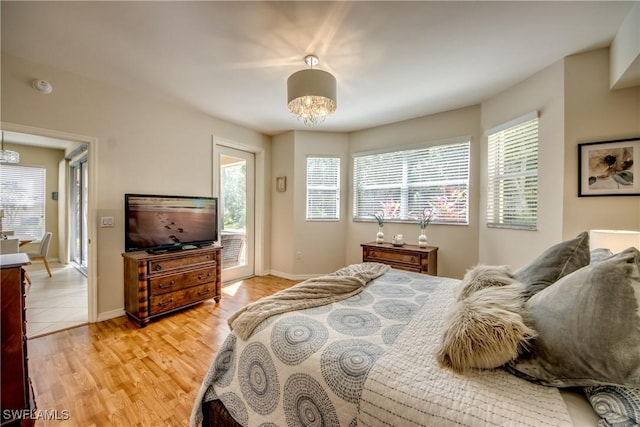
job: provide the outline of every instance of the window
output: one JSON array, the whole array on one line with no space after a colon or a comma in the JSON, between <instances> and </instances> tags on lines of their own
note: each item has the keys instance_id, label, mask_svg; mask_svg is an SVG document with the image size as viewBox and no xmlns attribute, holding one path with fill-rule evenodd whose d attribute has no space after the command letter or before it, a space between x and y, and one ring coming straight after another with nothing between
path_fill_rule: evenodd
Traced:
<instances>
[{"instance_id":1,"label":"window","mask_svg":"<svg viewBox=\"0 0 640 427\"><path fill-rule=\"evenodd\" d=\"M306 216L306 220L338 220L340 216L340 160L338 157L307 157L307 183Z\"/></svg>"},{"instance_id":2,"label":"window","mask_svg":"<svg viewBox=\"0 0 640 427\"><path fill-rule=\"evenodd\" d=\"M494 129L488 131L488 190L487 215L489 227L515 228L536 230L537 224L538 161L538 114L534 112Z\"/></svg>"},{"instance_id":3,"label":"window","mask_svg":"<svg viewBox=\"0 0 640 427\"><path fill-rule=\"evenodd\" d=\"M45 231L46 170L44 168L16 165L3 164L0 168L0 206L3 210L2 226L3 230L14 230L15 234L26 235L39 239L44 235Z\"/></svg>"},{"instance_id":4,"label":"window","mask_svg":"<svg viewBox=\"0 0 640 427\"><path fill-rule=\"evenodd\" d=\"M415 222L422 214L426 207L434 210L433 223L450 224L468 224L468 198L470 147L470 138L466 137L439 142L433 145L408 148L397 151L391 151L355 154L354 159L354 220L372 220L372 213L383 212L385 216L385 221L400 222Z\"/></svg>"}]
</instances>

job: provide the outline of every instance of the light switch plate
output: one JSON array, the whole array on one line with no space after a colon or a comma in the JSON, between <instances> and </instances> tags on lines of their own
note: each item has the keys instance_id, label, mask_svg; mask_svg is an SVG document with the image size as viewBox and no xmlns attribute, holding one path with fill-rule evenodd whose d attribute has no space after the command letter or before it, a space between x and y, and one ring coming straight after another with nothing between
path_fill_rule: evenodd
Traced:
<instances>
[{"instance_id":1,"label":"light switch plate","mask_svg":"<svg viewBox=\"0 0 640 427\"><path fill-rule=\"evenodd\" d=\"M114 227L114 217L110 216L106 217L101 217L101 227L105 228L110 227Z\"/></svg>"}]
</instances>

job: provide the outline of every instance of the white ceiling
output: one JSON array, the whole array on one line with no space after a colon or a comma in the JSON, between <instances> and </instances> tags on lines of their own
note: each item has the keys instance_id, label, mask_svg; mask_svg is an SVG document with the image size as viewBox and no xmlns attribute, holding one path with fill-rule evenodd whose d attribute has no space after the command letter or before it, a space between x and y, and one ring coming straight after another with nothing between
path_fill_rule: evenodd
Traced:
<instances>
[{"instance_id":1,"label":"white ceiling","mask_svg":"<svg viewBox=\"0 0 640 427\"><path fill-rule=\"evenodd\" d=\"M479 103L566 56L609 45L633 2L593 1L510 1L459 1L258 2L182 1L168 2L19 2L2 1L2 51L166 101L181 103L209 114L269 134L307 128L290 115L286 107L286 80L291 73L306 67L302 57L310 52L320 56L319 67L334 74L338 83L338 110L314 131L353 131ZM56 92L56 82L45 75L33 77L51 81Z\"/></svg>"}]
</instances>

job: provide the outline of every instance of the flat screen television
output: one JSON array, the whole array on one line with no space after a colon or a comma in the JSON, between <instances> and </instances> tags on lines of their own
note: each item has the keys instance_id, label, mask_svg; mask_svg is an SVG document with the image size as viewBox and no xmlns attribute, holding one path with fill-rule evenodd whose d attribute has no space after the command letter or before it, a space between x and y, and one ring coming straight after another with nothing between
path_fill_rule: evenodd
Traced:
<instances>
[{"instance_id":1,"label":"flat screen television","mask_svg":"<svg viewBox=\"0 0 640 427\"><path fill-rule=\"evenodd\" d=\"M125 252L131 252L136 251L161 252L186 249L211 245L218 240L218 198L211 197L130 194L125 194Z\"/></svg>"}]
</instances>

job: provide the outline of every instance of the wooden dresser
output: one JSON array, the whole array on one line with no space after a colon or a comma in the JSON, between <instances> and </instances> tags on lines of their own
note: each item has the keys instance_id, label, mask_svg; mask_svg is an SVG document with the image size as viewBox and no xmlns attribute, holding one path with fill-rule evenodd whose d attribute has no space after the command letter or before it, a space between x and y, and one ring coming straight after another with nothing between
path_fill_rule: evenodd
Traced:
<instances>
[{"instance_id":1,"label":"wooden dresser","mask_svg":"<svg viewBox=\"0 0 640 427\"><path fill-rule=\"evenodd\" d=\"M369 243L361 244L362 250L362 262L378 262L390 265L394 268L437 276L437 247L429 246L422 248L416 245L406 244L402 246L395 246L390 243L378 243L373 242Z\"/></svg>"},{"instance_id":2,"label":"wooden dresser","mask_svg":"<svg viewBox=\"0 0 640 427\"><path fill-rule=\"evenodd\" d=\"M0 279L1 333L1 387L0 391L2 426L33 426L36 421L30 417L36 409L35 400L28 369L27 342L26 332L25 273L22 267L30 263L29 257L24 253L0 255L1 275Z\"/></svg>"},{"instance_id":3,"label":"wooden dresser","mask_svg":"<svg viewBox=\"0 0 640 427\"><path fill-rule=\"evenodd\" d=\"M212 298L219 303L221 296L221 247L209 247L157 254L149 254L145 252L123 253L124 263L125 309L128 316L141 326L145 326L152 319L206 300Z\"/></svg>"}]
</instances>

